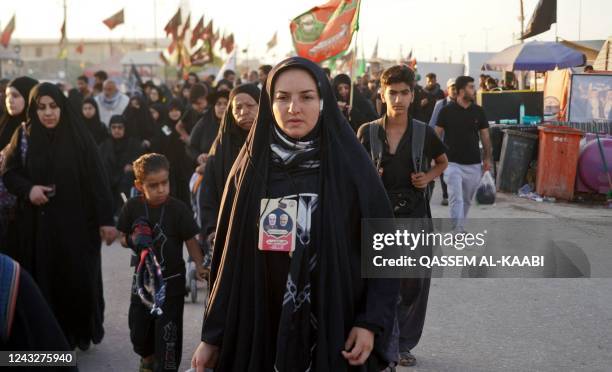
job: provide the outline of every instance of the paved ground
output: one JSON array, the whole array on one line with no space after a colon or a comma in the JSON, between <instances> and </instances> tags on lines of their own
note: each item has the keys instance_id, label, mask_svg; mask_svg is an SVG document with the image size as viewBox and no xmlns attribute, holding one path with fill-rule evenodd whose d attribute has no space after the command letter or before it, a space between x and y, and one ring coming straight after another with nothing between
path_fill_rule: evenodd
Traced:
<instances>
[{"instance_id":1,"label":"paved ground","mask_svg":"<svg viewBox=\"0 0 612 372\"><path fill-rule=\"evenodd\" d=\"M414 352L418 359L418 366L411 368L400 368L399 371L604 371L612 371L612 279L433 279L424 333L421 342ZM103 250L103 266L106 303L106 336L103 343L78 356L81 371L137 371L138 359L131 349L127 320L130 280L128 261L129 253L116 244ZM607 231L612 231L612 210L596 207L586 207L565 203L538 203L498 193L497 205L485 207L477 206L471 212L471 218L495 218L504 217L572 219L578 227L584 218L595 218L608 222ZM198 342L203 310L202 301L196 304L187 303L185 307L183 360L180 371L188 369L191 355ZM447 217L447 207L439 206L439 189L434 192L433 209L434 217Z\"/></svg>"}]
</instances>

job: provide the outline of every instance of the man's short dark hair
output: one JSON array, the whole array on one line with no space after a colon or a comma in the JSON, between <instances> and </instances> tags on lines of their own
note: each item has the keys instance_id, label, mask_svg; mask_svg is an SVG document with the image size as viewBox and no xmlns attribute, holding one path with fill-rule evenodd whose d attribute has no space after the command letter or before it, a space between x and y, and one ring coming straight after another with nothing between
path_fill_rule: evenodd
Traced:
<instances>
[{"instance_id":1,"label":"man's short dark hair","mask_svg":"<svg viewBox=\"0 0 612 372\"><path fill-rule=\"evenodd\" d=\"M459 76L455 81L455 85L457 92L458 93L459 93L461 89L465 89L468 84L474 82L473 78L469 76Z\"/></svg>"},{"instance_id":2,"label":"man's short dark hair","mask_svg":"<svg viewBox=\"0 0 612 372\"><path fill-rule=\"evenodd\" d=\"M234 71L230 69L229 69L225 71L224 70L223 77L223 78L227 79L230 75L236 75L235 71Z\"/></svg>"},{"instance_id":3,"label":"man's short dark hair","mask_svg":"<svg viewBox=\"0 0 612 372\"><path fill-rule=\"evenodd\" d=\"M584 67L584 71L593 71L594 69L592 65L587 65Z\"/></svg>"},{"instance_id":4,"label":"man's short dark hair","mask_svg":"<svg viewBox=\"0 0 612 372\"><path fill-rule=\"evenodd\" d=\"M78 76L77 80L80 81L82 81L86 83L87 85L89 82L89 80L87 76L83 75L79 76Z\"/></svg>"},{"instance_id":5,"label":"man's short dark hair","mask_svg":"<svg viewBox=\"0 0 612 372\"><path fill-rule=\"evenodd\" d=\"M269 74L273 67L270 65L263 65L259 67L259 71L267 75L268 74Z\"/></svg>"},{"instance_id":6,"label":"man's short dark hair","mask_svg":"<svg viewBox=\"0 0 612 372\"><path fill-rule=\"evenodd\" d=\"M108 75L105 71L101 70L94 72L94 77L95 77L103 81L105 81L108 79Z\"/></svg>"},{"instance_id":7,"label":"man's short dark hair","mask_svg":"<svg viewBox=\"0 0 612 372\"><path fill-rule=\"evenodd\" d=\"M437 77L435 73L428 73L426 76L426 78L431 79L437 79Z\"/></svg>"},{"instance_id":8,"label":"man's short dark hair","mask_svg":"<svg viewBox=\"0 0 612 372\"><path fill-rule=\"evenodd\" d=\"M132 164L136 180L142 183L145 179L147 175L164 170L169 171L170 167L169 161L167 159L164 155L156 153L150 153L141 156L136 160Z\"/></svg>"},{"instance_id":9,"label":"man's short dark hair","mask_svg":"<svg viewBox=\"0 0 612 372\"><path fill-rule=\"evenodd\" d=\"M384 70L381 76L380 81L383 88L391 85L397 83L405 83L409 86L411 90L414 89L415 79L415 74L413 70L409 67L405 65L395 65Z\"/></svg>"}]
</instances>

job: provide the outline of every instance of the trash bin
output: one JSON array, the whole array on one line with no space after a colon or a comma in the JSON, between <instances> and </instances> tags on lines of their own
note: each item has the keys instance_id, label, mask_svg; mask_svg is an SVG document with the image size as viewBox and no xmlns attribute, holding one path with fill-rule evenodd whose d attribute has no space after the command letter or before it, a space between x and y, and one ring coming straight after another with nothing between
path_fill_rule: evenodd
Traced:
<instances>
[{"instance_id":1,"label":"trash bin","mask_svg":"<svg viewBox=\"0 0 612 372\"><path fill-rule=\"evenodd\" d=\"M538 136L534 134L507 129L505 129L501 152L499 169L498 169L496 182L498 190L502 191L516 193L519 188L525 184L525 178L537 144Z\"/></svg>"},{"instance_id":2,"label":"trash bin","mask_svg":"<svg viewBox=\"0 0 612 372\"><path fill-rule=\"evenodd\" d=\"M539 143L538 166L536 181L536 192L541 195L553 197L570 201L573 197L575 181L580 150L580 141L583 135L582 131L573 128L560 126L541 126L539 133Z\"/></svg>"}]
</instances>

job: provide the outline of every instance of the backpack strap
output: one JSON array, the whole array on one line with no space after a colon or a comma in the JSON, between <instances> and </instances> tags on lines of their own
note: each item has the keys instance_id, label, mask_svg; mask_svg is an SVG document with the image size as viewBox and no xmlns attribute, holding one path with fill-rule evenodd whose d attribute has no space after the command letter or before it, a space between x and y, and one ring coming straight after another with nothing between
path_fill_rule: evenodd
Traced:
<instances>
[{"instance_id":1,"label":"backpack strap","mask_svg":"<svg viewBox=\"0 0 612 372\"><path fill-rule=\"evenodd\" d=\"M0 254L0 340L2 343L6 343L10 337L19 287L20 271L20 267L18 263L6 255Z\"/></svg>"},{"instance_id":2,"label":"backpack strap","mask_svg":"<svg viewBox=\"0 0 612 372\"><path fill-rule=\"evenodd\" d=\"M411 122L412 132L411 145L413 165L416 172L427 172L430 167L430 160L423 154L427 125L427 124L413 118ZM429 185L422 191L426 200L426 205L428 217L431 218L430 201L431 186Z\"/></svg>"},{"instance_id":3,"label":"backpack strap","mask_svg":"<svg viewBox=\"0 0 612 372\"><path fill-rule=\"evenodd\" d=\"M377 170L380 170L380 166L382 158L383 150L383 144L380 138L379 133L382 127L379 119L370 123L368 127L369 135L370 152L372 160Z\"/></svg>"},{"instance_id":4,"label":"backpack strap","mask_svg":"<svg viewBox=\"0 0 612 372\"><path fill-rule=\"evenodd\" d=\"M426 130L427 125L419 120L413 119L411 123L412 127L412 141L411 145L412 153L413 165L416 172L427 171L429 166L427 160L423 161L423 154L425 138Z\"/></svg>"}]
</instances>

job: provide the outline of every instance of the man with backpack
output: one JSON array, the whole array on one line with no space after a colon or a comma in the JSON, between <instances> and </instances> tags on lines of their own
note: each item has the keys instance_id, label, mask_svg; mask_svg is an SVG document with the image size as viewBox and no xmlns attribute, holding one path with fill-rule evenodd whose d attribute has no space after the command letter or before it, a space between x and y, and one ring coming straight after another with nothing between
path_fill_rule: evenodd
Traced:
<instances>
[{"instance_id":1,"label":"man with backpack","mask_svg":"<svg viewBox=\"0 0 612 372\"><path fill-rule=\"evenodd\" d=\"M408 66L397 65L386 69L381 76L381 97L386 106L386 112L381 119L362 125L358 132L358 138L370 154L375 165L378 170L393 207L396 218L414 218L427 219L432 217L429 206L430 182L442 173L447 165L446 148L433 129L426 124L410 117L409 112L410 106L414 99L415 74ZM402 366L414 365L416 360L410 351L418 344L424 324L430 281L430 277L401 279L401 297L397 310L397 319L400 332L390 341L388 350L397 349L399 344L399 361ZM435 166L430 169L431 160L435 161Z\"/></svg>"}]
</instances>

